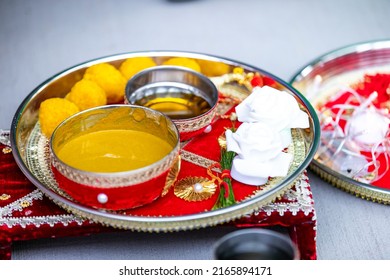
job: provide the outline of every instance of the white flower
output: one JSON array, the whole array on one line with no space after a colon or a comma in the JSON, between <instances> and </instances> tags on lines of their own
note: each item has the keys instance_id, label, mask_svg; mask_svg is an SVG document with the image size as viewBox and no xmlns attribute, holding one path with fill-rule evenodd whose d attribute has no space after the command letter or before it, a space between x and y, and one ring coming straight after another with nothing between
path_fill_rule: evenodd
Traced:
<instances>
[{"instance_id":1,"label":"white flower","mask_svg":"<svg viewBox=\"0 0 390 280\"><path fill-rule=\"evenodd\" d=\"M237 153L237 156L233 159L233 163L231 173L232 178L243 183L251 185L261 185L267 182L268 177L282 176L286 176L292 157L291 155L283 152L283 142L280 134L276 132L267 125L263 123L242 123L235 133L230 130L226 130L227 150Z\"/></svg>"},{"instance_id":2,"label":"white flower","mask_svg":"<svg viewBox=\"0 0 390 280\"><path fill-rule=\"evenodd\" d=\"M371 151L372 147L379 144L384 141L389 130L389 119L373 108L369 108L365 110L359 110L355 111L351 118L347 122L345 129L347 136L363 150L366 151Z\"/></svg>"},{"instance_id":3,"label":"white flower","mask_svg":"<svg viewBox=\"0 0 390 280\"><path fill-rule=\"evenodd\" d=\"M305 128L309 127L309 122L308 115L300 109L297 101L293 96L286 92L275 89L268 86L256 87L253 91L241 104L237 105L236 110L237 117L240 122L247 122L251 123L256 122L261 122L268 125L274 130L282 134L283 147L287 147L291 142L291 128Z\"/></svg>"},{"instance_id":4,"label":"white flower","mask_svg":"<svg viewBox=\"0 0 390 280\"><path fill-rule=\"evenodd\" d=\"M268 161L262 162L258 161L256 158L246 159L245 160L237 157L234 158L231 173L232 178L240 182L250 185L257 186L265 184L268 181L269 177L276 177L281 176L283 177L287 175L288 169L292 159L292 155L282 152L276 157Z\"/></svg>"},{"instance_id":5,"label":"white flower","mask_svg":"<svg viewBox=\"0 0 390 280\"><path fill-rule=\"evenodd\" d=\"M271 129L266 125L262 123L242 123L234 134L230 129L225 132L227 144L227 151L234 151L238 156L242 158L257 157L262 161L268 160L275 157L279 153L283 150L283 148L280 136Z\"/></svg>"}]
</instances>

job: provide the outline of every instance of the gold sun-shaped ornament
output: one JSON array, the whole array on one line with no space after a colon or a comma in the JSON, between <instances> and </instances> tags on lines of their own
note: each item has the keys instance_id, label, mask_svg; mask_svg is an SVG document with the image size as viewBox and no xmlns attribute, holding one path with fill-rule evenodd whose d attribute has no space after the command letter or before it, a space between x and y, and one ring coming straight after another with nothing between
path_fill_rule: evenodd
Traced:
<instances>
[{"instance_id":1,"label":"gold sun-shaped ornament","mask_svg":"<svg viewBox=\"0 0 390 280\"><path fill-rule=\"evenodd\" d=\"M215 183L207 178L201 177L186 177L177 182L174 188L174 194L178 197L187 201L200 201L208 199L215 193L217 187Z\"/></svg>"}]
</instances>

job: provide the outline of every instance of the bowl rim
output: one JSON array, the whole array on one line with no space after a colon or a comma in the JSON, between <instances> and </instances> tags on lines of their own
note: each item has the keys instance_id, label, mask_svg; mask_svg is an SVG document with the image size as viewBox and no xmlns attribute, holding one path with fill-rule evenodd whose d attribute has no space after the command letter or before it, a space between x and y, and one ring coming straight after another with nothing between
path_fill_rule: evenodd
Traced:
<instances>
[{"instance_id":1,"label":"bowl rim","mask_svg":"<svg viewBox=\"0 0 390 280\"><path fill-rule=\"evenodd\" d=\"M184 230L220 224L238 218L255 211L263 205L272 201L295 183L296 179L303 173L313 158L319 144L320 131L319 120L314 109L308 100L297 90L287 82L263 69L256 67L246 63L220 56L196 52L182 51L173 51L156 50L152 51L136 51L110 55L88 60L70 67L52 76L37 86L22 102L17 109L11 124L10 136L12 153L18 166L28 179L41 191L52 200L60 206L73 213L87 219L108 225L112 225L116 227L123 228L134 229L140 231L159 231ZM294 173L285 177L282 183L263 194L251 198L231 206L210 211L193 214L179 216L147 217L120 215L108 212L100 212L70 200L43 185L40 180L33 175L22 158L17 143L17 134L18 124L24 110L32 98L39 94L39 91L49 83L74 71L100 63L140 56L161 57L186 57L224 63L236 67L244 67L249 71L258 72L269 77L290 91L305 107L312 122L312 132L313 138L304 160L297 168Z\"/></svg>"},{"instance_id":2,"label":"bowl rim","mask_svg":"<svg viewBox=\"0 0 390 280\"><path fill-rule=\"evenodd\" d=\"M274 243L276 247L283 247L280 245L288 246L287 250L293 255L292 258L294 260L298 260L300 255L297 245L289 238L285 235L279 232L272 230L264 228L246 228L242 229L235 230L223 236L214 243L212 251L213 253L214 259L218 259L221 251L224 250L222 246L226 246L234 244L237 244L238 239L247 236L259 236L267 238L273 238L280 243Z\"/></svg>"}]
</instances>

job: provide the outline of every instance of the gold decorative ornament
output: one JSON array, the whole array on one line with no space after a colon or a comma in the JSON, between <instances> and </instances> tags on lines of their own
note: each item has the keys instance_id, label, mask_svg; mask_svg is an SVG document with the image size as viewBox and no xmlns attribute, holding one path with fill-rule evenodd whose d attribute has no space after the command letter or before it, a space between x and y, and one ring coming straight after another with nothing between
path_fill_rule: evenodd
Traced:
<instances>
[{"instance_id":1,"label":"gold decorative ornament","mask_svg":"<svg viewBox=\"0 0 390 280\"><path fill-rule=\"evenodd\" d=\"M255 74L251 72L245 73L244 69L239 67L233 68L233 73L223 74L225 75L210 78L217 88L227 96L234 97L242 101L244 99L250 94L253 89L251 82ZM227 86L229 87L233 85L237 86L235 90L231 91L227 90L223 90ZM236 90L239 88L241 90Z\"/></svg>"},{"instance_id":2,"label":"gold decorative ornament","mask_svg":"<svg viewBox=\"0 0 390 280\"><path fill-rule=\"evenodd\" d=\"M209 166L214 164L217 163L216 161L212 160L209 159L196 154L185 150L181 150L181 158L185 161L189 162L196 165L207 169ZM215 170L216 172L220 172L220 170Z\"/></svg>"},{"instance_id":3,"label":"gold decorative ornament","mask_svg":"<svg viewBox=\"0 0 390 280\"><path fill-rule=\"evenodd\" d=\"M31 203L29 201L25 200L23 201L21 201L20 205L24 208L25 208L31 205Z\"/></svg>"},{"instance_id":4,"label":"gold decorative ornament","mask_svg":"<svg viewBox=\"0 0 390 280\"><path fill-rule=\"evenodd\" d=\"M3 154L7 154L12 152L12 151L11 147L4 147L2 150Z\"/></svg>"},{"instance_id":5,"label":"gold decorative ornament","mask_svg":"<svg viewBox=\"0 0 390 280\"><path fill-rule=\"evenodd\" d=\"M169 191L172 185L175 183L180 170L181 165L181 161L180 154L172 166L166 179L166 182L163 191L161 195L162 197L166 195Z\"/></svg>"},{"instance_id":6,"label":"gold decorative ornament","mask_svg":"<svg viewBox=\"0 0 390 280\"><path fill-rule=\"evenodd\" d=\"M0 200L4 201L9 199L11 196L8 194L3 194L0 196Z\"/></svg>"},{"instance_id":7,"label":"gold decorative ornament","mask_svg":"<svg viewBox=\"0 0 390 280\"><path fill-rule=\"evenodd\" d=\"M227 143L225 134L224 133L222 134L218 137L218 141L220 148L225 149L227 147Z\"/></svg>"},{"instance_id":8,"label":"gold decorative ornament","mask_svg":"<svg viewBox=\"0 0 390 280\"><path fill-rule=\"evenodd\" d=\"M182 179L175 185L174 190L174 194L178 197L187 201L194 201L192 202L200 201L208 199L215 193L216 189L216 184L212 181L207 178L201 177L187 177Z\"/></svg>"}]
</instances>

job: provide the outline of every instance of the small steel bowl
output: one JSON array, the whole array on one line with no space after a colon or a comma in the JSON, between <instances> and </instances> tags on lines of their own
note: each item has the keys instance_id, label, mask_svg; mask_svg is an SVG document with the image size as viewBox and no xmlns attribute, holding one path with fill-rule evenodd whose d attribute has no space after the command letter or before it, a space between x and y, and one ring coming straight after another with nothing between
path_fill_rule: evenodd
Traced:
<instances>
[{"instance_id":1,"label":"small steel bowl","mask_svg":"<svg viewBox=\"0 0 390 280\"><path fill-rule=\"evenodd\" d=\"M199 73L184 67L170 66L155 66L147 69L138 73L128 81L125 92L126 103L149 107L164 113L173 120L179 129L181 141L187 140L203 132L206 127L210 125L215 115L215 111L218 100L218 91L215 85L205 76Z\"/></svg>"},{"instance_id":2,"label":"small steel bowl","mask_svg":"<svg viewBox=\"0 0 390 280\"><path fill-rule=\"evenodd\" d=\"M101 209L117 210L133 208L150 203L160 196L173 183L170 179L178 174L178 168L173 168L179 159L179 134L177 128L170 119L163 114L148 108L131 105L110 105L95 108L81 112L67 119L58 126L51 137L50 146L50 151L52 170L60 188L66 192L70 197L82 204ZM82 170L74 167L63 161L58 153L65 144L79 136L95 132L110 131L113 130L129 130L150 133L167 142L173 149L161 159L149 165L136 169L111 172L96 172L88 170ZM130 142L125 144L131 147L132 143Z\"/></svg>"},{"instance_id":3,"label":"small steel bowl","mask_svg":"<svg viewBox=\"0 0 390 280\"><path fill-rule=\"evenodd\" d=\"M215 244L214 253L214 259L221 260L295 260L299 259L299 251L293 242L286 236L280 233L271 230L263 229L245 229L232 232L224 236Z\"/></svg>"}]
</instances>

